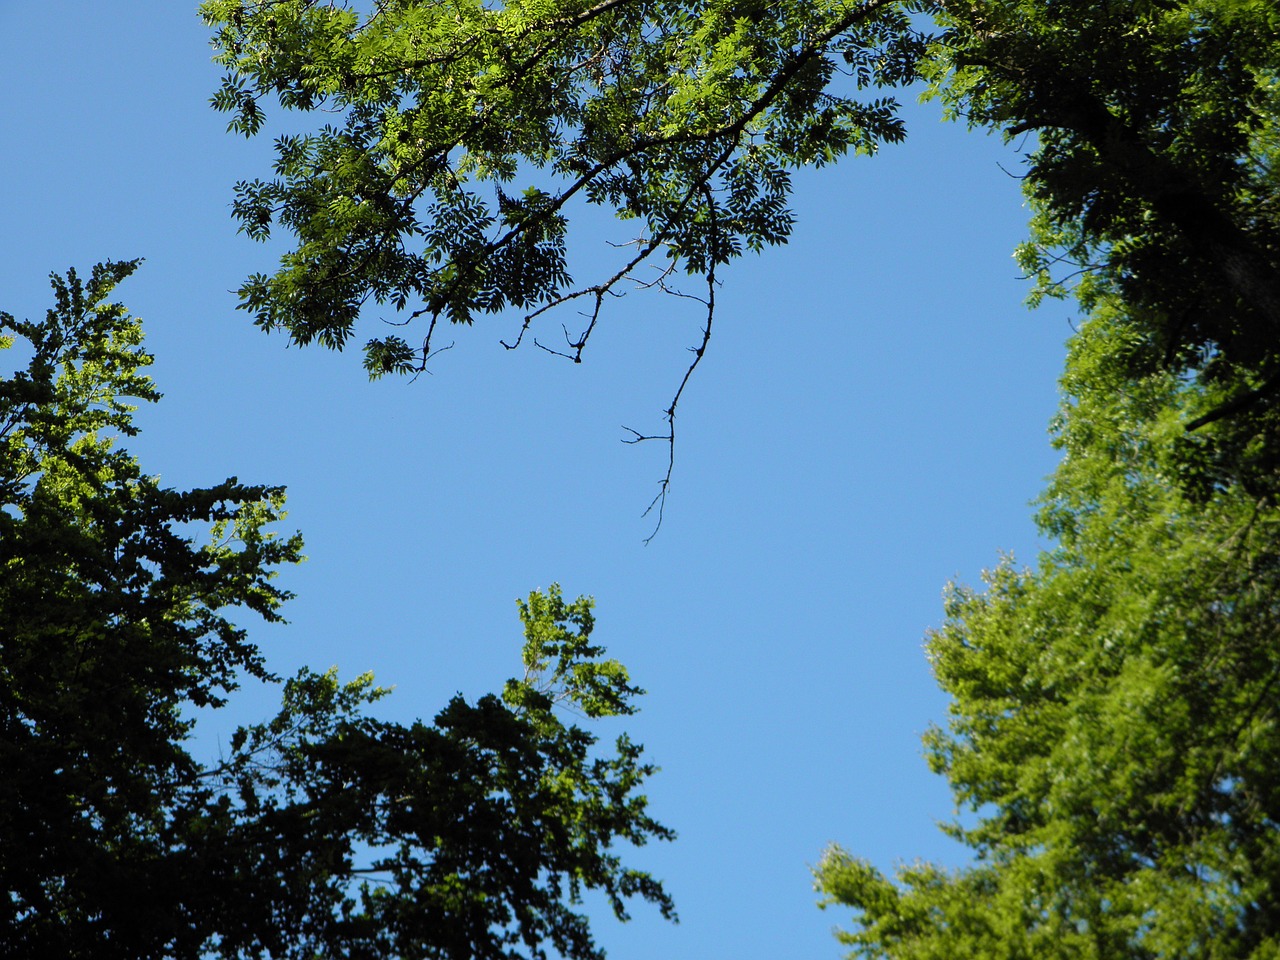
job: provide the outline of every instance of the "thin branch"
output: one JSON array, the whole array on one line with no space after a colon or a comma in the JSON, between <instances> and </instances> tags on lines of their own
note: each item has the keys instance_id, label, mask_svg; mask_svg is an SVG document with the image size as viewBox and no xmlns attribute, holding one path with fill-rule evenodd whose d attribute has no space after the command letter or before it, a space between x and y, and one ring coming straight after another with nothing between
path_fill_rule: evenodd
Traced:
<instances>
[{"instance_id":1,"label":"thin branch","mask_svg":"<svg viewBox=\"0 0 1280 960\"><path fill-rule=\"evenodd\" d=\"M707 296L705 300L675 291L667 290L674 295L697 300L706 306L706 318L701 341L696 348L691 348L694 358L686 370L682 379L665 414L668 430L665 435L644 435L629 427L623 427L634 436L622 442L633 444L648 440L666 440L668 447L668 463L659 491L641 516L646 517L657 507L656 523L651 533L643 542L646 546L656 537L664 517L666 499L670 488L674 467L677 408L684 391L706 352L711 337L715 308L716 260L713 254L709 259L706 276ZM719 239L719 221L715 203L710 191L704 184L702 188L711 217L714 251Z\"/></svg>"},{"instance_id":2,"label":"thin branch","mask_svg":"<svg viewBox=\"0 0 1280 960\"><path fill-rule=\"evenodd\" d=\"M1280 374L1276 374L1256 389L1243 392L1205 414L1187 423L1184 429L1188 432L1194 432L1202 427L1240 412L1252 406L1265 397L1280 388Z\"/></svg>"}]
</instances>

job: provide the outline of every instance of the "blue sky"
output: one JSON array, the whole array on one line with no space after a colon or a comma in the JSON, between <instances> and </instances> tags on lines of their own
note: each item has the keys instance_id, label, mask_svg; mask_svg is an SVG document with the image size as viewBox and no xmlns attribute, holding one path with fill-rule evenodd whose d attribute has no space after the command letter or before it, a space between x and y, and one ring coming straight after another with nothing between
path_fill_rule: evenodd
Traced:
<instances>
[{"instance_id":1,"label":"blue sky","mask_svg":"<svg viewBox=\"0 0 1280 960\"><path fill-rule=\"evenodd\" d=\"M269 144L233 138L206 103L219 78L192 3L152 0L112 5L60 1L0 6L4 110L10 146L4 154L3 310L37 316L47 307L47 273L110 258L148 258L119 294L145 322L163 403L140 414L143 433L130 448L172 486L211 484L226 476L289 485L292 523L305 534L309 563L288 574L291 625L255 632L275 669L339 665L346 676L369 670L397 689L386 710L401 719L432 716L455 691L479 696L518 672L520 639L514 599L551 582L597 597L598 636L651 693L626 727L663 769L650 789L655 813L681 837L634 857L666 880L682 916L672 928L641 907L626 927L602 915L597 934L615 959L838 957L830 929L845 917L815 909L808 868L831 840L886 867L918 857L956 864L964 857L933 825L952 814L947 790L922 762L918 735L946 715L920 646L950 578L972 583L1004 550L1030 561L1038 545L1028 505L1055 461L1046 432L1069 325L1066 306L1026 313L1011 251L1025 231L1013 151L911 104L907 144L796 177L794 241L723 270L715 339L681 404L676 471L662 532L645 547L652 521L640 517L666 467L661 445L625 446L622 424L654 432L698 334L699 314L660 294L635 294L609 308L581 366L498 346L519 318L497 318L445 336L458 344L417 381L366 382L358 355L296 349L253 328L230 293L249 271L270 269L273 251L237 235L229 213L234 181L268 173ZM265 714L275 696L247 690L221 724ZM202 742L216 750L216 723Z\"/></svg>"}]
</instances>

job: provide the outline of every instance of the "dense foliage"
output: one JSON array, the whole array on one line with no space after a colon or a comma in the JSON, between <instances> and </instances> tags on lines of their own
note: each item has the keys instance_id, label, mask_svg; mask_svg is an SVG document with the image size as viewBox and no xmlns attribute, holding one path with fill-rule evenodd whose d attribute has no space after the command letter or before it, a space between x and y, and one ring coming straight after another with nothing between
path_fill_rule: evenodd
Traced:
<instances>
[{"instance_id":1,"label":"dense foliage","mask_svg":"<svg viewBox=\"0 0 1280 960\"><path fill-rule=\"evenodd\" d=\"M591 600L565 601L555 586L522 604L525 676L472 704L456 697L430 723L396 724L376 719L367 706L385 694L367 675L348 683L304 669L285 683L279 715L236 730L226 754L209 764L192 755L195 708L219 708L242 679L277 682L233 614L238 607L275 621L287 595L272 583L274 568L299 560L300 539L271 532L282 516L283 491L227 481L211 488L181 492L161 487L119 443L136 432L128 400L155 401L138 321L107 298L135 264L123 262L53 279L56 303L42 322L0 318L18 368L0 381L0 792L0 955L30 957L389 957L470 959L560 956L588 960L601 957L578 903L583 890L598 890L622 917L629 897L653 902L669 917L673 907L657 881L623 865L613 845L672 836L648 814L640 786L653 769L624 734L611 754L598 752L593 734L559 719L557 703L590 718L630 714L637 693L624 668L591 642Z\"/></svg>"},{"instance_id":2,"label":"dense foliage","mask_svg":"<svg viewBox=\"0 0 1280 960\"><path fill-rule=\"evenodd\" d=\"M1055 544L1030 571L1006 561L986 575L985 590L952 589L944 624L927 645L937 678L952 698L950 724L925 738L931 765L948 778L962 816L947 829L976 855L973 866L951 872L924 863L900 867L895 878L833 846L816 872L827 903L854 907L856 926L841 937L860 957L927 958L1272 958L1280 956L1280 656L1280 519L1275 401L1280 262L1276 167L1278 23L1274 4L1246 2L978 2L940 3L943 32L925 69L954 112L1015 137L1035 133L1024 184L1036 217L1021 259L1038 282L1033 300L1074 291L1087 319L1071 345L1055 439L1064 457L1040 503L1040 530Z\"/></svg>"},{"instance_id":3,"label":"dense foliage","mask_svg":"<svg viewBox=\"0 0 1280 960\"><path fill-rule=\"evenodd\" d=\"M843 937L858 956L897 958L1267 958L1280 956L1280 650L1280 507L1238 484L1192 500L1176 481L1174 444L1189 409L1197 409L1199 387L1165 372L1134 382L1126 357L1135 342L1127 322L1104 313L1090 320L1073 345L1064 385L1070 399L1056 428L1064 458L1040 504L1039 526L1058 543L1029 571L1004 562L987 575L985 592L955 587L947 600L945 624L927 644L937 678L952 698L950 728L933 730L925 740L932 767L947 776L965 816L948 829L976 852L976 865L953 873L923 864L900 868L895 882L836 847L828 852L817 873L829 901L856 907L859 927Z\"/></svg>"},{"instance_id":4,"label":"dense foliage","mask_svg":"<svg viewBox=\"0 0 1280 960\"><path fill-rule=\"evenodd\" d=\"M365 364L372 374L422 370L438 318L461 322L511 306L526 316L516 340L545 309L570 301L588 304L589 324L555 348L578 361L605 299L637 271L652 254L706 276L738 252L785 240L793 223L786 206L790 169L902 137L892 99L847 96L872 84L891 86L907 76L919 43L898 3L837 0L528 0L499 4L479 0L317 4L307 0L210 0L200 8L215 32L216 59L228 70L213 105L232 114L231 128L251 136L264 124L267 96L296 111L328 111L336 122L279 137L274 179L241 182L234 212L245 233L263 239L278 225L298 239L273 275L252 276L241 290L244 305L266 329L284 328L295 341L343 346L366 302L390 303L426 327L413 344L397 334L369 339ZM616 270L575 287L566 256L570 211L578 200L602 206L627 222ZM832 87L842 72L853 81Z\"/></svg>"},{"instance_id":5,"label":"dense foliage","mask_svg":"<svg viewBox=\"0 0 1280 960\"><path fill-rule=\"evenodd\" d=\"M1135 341L1126 353L1133 378L1163 368L1199 377L1205 388L1202 404L1187 410L1187 423L1198 435L1184 445L1180 469L1186 480L1203 486L1240 481L1274 489L1280 446L1280 134L1280 9L1271 0L1088 0L1055 4L1040 0L939 0L936 11L943 30L921 67L955 115L1029 146L1024 188L1034 214L1031 237L1019 257L1037 284L1033 299L1074 293L1087 314L1108 300L1124 303L1118 317Z\"/></svg>"},{"instance_id":6,"label":"dense foliage","mask_svg":"<svg viewBox=\"0 0 1280 960\"><path fill-rule=\"evenodd\" d=\"M1089 274L1100 274L1118 285L1131 306L1126 320L1140 324L1157 347L1191 363L1206 346L1220 352L1225 360L1256 363L1274 354L1280 323L1280 282L1277 278L1276 110L1280 93L1280 11L1273 3L1248 0L1111 3L1104 0L1063 4L1000 1L940 3L943 31L928 64L951 108L975 125L1000 129L1013 138L1035 131L1024 185L1036 208L1036 240L1050 249L1028 249L1027 258L1043 288L1052 286L1050 251L1062 251Z\"/></svg>"},{"instance_id":7,"label":"dense foliage","mask_svg":"<svg viewBox=\"0 0 1280 960\"><path fill-rule=\"evenodd\" d=\"M927 76L957 115L1015 138L1034 131L1026 186L1037 207L1036 243L1025 251L1028 264L1052 287L1046 246L1123 285L1158 347L1185 360L1208 346L1234 361L1269 359L1280 318L1274 207L1280 13L1268 0L1080 0L938 0L932 3L846 2L761 4L752 0L554 0L502 4L421 2L316 4L307 0L212 0L201 7L228 75L214 101L246 135L260 130L267 94L296 111L330 110L341 123L278 139L276 179L242 183L236 211L244 231L259 237L281 224L299 239L275 275L254 277L241 293L261 324L340 347L369 298L467 322L478 312L541 307L570 293L565 257L566 203L578 194L640 224L637 256L660 247L694 272L789 234L787 170L902 136L890 99L856 100L847 94ZM370 343L370 370L417 369L424 355L394 337ZM922 34L912 12L931 14L939 32ZM617 280L583 290L602 296Z\"/></svg>"}]
</instances>

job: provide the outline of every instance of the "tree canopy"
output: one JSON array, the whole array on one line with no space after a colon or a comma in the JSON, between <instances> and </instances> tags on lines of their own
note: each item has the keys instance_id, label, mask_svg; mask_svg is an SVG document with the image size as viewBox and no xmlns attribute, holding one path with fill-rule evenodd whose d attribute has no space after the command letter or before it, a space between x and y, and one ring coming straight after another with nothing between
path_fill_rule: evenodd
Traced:
<instances>
[{"instance_id":1,"label":"tree canopy","mask_svg":"<svg viewBox=\"0 0 1280 960\"><path fill-rule=\"evenodd\" d=\"M274 275L251 277L241 297L260 325L341 347L367 300L386 301L428 324L421 343L375 337L366 346L369 371L419 371L429 358L435 322L515 307L523 316L514 346L551 307L588 297L588 322L557 351L579 361L605 297L653 252L707 280L708 337L718 263L789 236L788 171L902 137L887 88L921 79L952 116L1026 146L1022 180L1033 218L1018 259L1034 283L1031 302L1074 295L1086 319L1071 348L1056 439L1064 458L1040 504L1040 530L1056 544L1028 571L1007 560L988 574L984 591L954 587L929 650L939 682L952 699L950 726L927 736L928 755L967 813L947 829L971 848L977 862L959 871L904 866L894 879L835 847L816 871L827 901L854 907L857 926L843 937L858 956L906 958L1280 957L1280 743L1276 717L1280 430L1280 180L1280 11L1270 0L958 0L760 4L731 0L431 4L407 0L360 12L347 4L206 3L227 78L215 101L247 135L263 123L262 97L273 94L287 107L336 109L340 124L278 141L276 179L241 184L236 214L251 236L285 226L299 241ZM580 195L639 225L616 276L575 288L565 266L571 201Z\"/></svg>"},{"instance_id":2,"label":"tree canopy","mask_svg":"<svg viewBox=\"0 0 1280 960\"><path fill-rule=\"evenodd\" d=\"M202 6L225 77L212 102L247 137L269 128L271 103L307 116L275 139L275 169L238 184L233 215L249 237L290 241L276 269L247 279L240 300L261 328L338 350L353 340L369 305L389 305L404 330L361 337L369 375L422 373L439 347L437 326L511 311L505 346L529 342L579 363L609 299L635 283L677 293L692 274L706 315L690 373L710 340L719 266L790 236L790 174L903 138L892 89L921 79L955 117L1026 144L1031 235L1018 257L1035 282L1033 301L1074 294L1087 320L1072 344L1055 438L1064 458L1040 504L1040 529L1055 543L1031 570L1001 562L980 590L954 587L928 650L952 716L925 744L964 812L948 830L975 854L969 868L904 867L893 877L833 846L816 871L823 896L856 912L845 941L860 957L1280 958L1280 737L1277 733L1280 415L1280 230L1277 203L1280 14L1272 0L776 0L376 0L208 0ZM7 950L27 955L513 958L600 958L580 902L584 890L600 891L620 917L633 897L673 914L660 883L624 865L613 844L670 838L639 791L653 769L625 735L602 754L593 733L561 720L559 704L596 719L628 714L639 691L592 640L591 600L535 591L522 606L525 675L475 703L456 697L428 724L378 720L374 680L304 670L281 682L237 619L244 610L275 621L287 596L271 575L300 557L300 538L277 533L284 491L231 480L191 492L165 489L120 444L135 432L129 400L156 401L138 321L108 298L132 262L54 278L55 306L41 323L0 315L5 344L27 359L0 382L0 636L5 644L0 686L0 857ZM209 763L194 756L195 710L221 707L241 682L281 683L281 712L235 732L225 755ZM570 229L592 204L616 218L608 268L579 280ZM541 330L561 307L585 316L560 342ZM670 443L685 376L666 411Z\"/></svg>"},{"instance_id":3,"label":"tree canopy","mask_svg":"<svg viewBox=\"0 0 1280 960\"><path fill-rule=\"evenodd\" d=\"M212 104L231 115L230 129L251 136L268 125L269 98L294 111L322 112L329 123L296 125L276 138L274 176L240 181L233 210L242 232L262 241L281 229L296 241L273 273L254 273L239 290L241 304L264 330L283 330L296 343L342 348L354 336L364 307L385 304L399 315L364 341L364 366L371 376L421 373L437 349L439 321L469 324L485 314L511 311L501 342L511 350L526 342L579 363L609 300L638 285L700 302L706 313L688 370L671 395L662 432L632 431L628 442L664 441L674 453L676 409L711 339L718 267L743 253L786 241L794 220L788 206L791 170L901 140L904 131L888 89L909 79L924 43L908 12L922 4L843 0L542 0L496 4L482 0L315 4L309 0L210 0L202 5L225 76ZM574 278L570 227L594 204L622 222L602 243L588 279ZM660 521L671 476L671 459L653 507ZM680 284L686 274L699 277L691 291Z\"/></svg>"},{"instance_id":4,"label":"tree canopy","mask_svg":"<svg viewBox=\"0 0 1280 960\"><path fill-rule=\"evenodd\" d=\"M924 66L953 112L970 122L1017 138L1034 131L1024 182L1035 213L1033 243L1022 254L1044 293L1056 290L1052 253L1060 252L1085 278L1113 283L1127 299L1129 322L1139 325L1160 352L1194 366L1209 348L1225 362L1257 364L1272 356L1280 318L1280 286L1276 279L1276 117L1280 59L1280 13L1272 3L1207 0L1164 2L1053 4L1005 1L940 3L941 34Z\"/></svg>"},{"instance_id":5,"label":"tree canopy","mask_svg":"<svg viewBox=\"0 0 1280 960\"><path fill-rule=\"evenodd\" d=\"M949 726L926 735L928 761L949 780L960 816L945 828L975 854L972 866L949 871L926 863L900 867L893 878L837 846L828 850L815 874L826 904L853 907L856 926L840 936L860 958L1267 958L1280 956L1280 809L1276 579L1280 566L1280 514L1276 506L1275 353L1279 221L1276 215L1277 13L1273 3L1180 2L1064 4L978 1L939 4L941 34L923 68L953 114L1015 138L1033 135L1023 184L1033 210L1032 235L1019 257L1037 283L1031 301L1074 294L1086 318L1070 347L1054 441L1064 456L1039 504L1039 529L1054 544L1030 570L1007 559L985 576L985 589L951 588L944 625L927 642L935 675L951 699Z\"/></svg>"},{"instance_id":6,"label":"tree canopy","mask_svg":"<svg viewBox=\"0 0 1280 960\"><path fill-rule=\"evenodd\" d=\"M274 272L255 274L240 289L241 304L265 330L284 330L295 342L344 347L370 303L394 307L404 329L365 339L365 367L372 376L425 370L440 318L469 324L485 313L515 312L502 341L511 348L526 340L578 363L609 297L636 283L694 296L706 305L706 322L690 367L697 367L710 340L718 264L790 236L790 171L903 138L892 89L923 79L954 116L1028 145L1024 185L1034 217L1019 259L1037 283L1032 299L1076 293L1087 312L1101 295L1123 298L1125 320L1146 347L1129 353L1137 378L1158 367L1205 377L1207 405L1188 421L1203 436L1185 449L1187 481L1209 486L1244 475L1269 483L1278 438L1276 335L1280 328L1280 240L1276 227L1280 17L1270 0L1085 0L1069 4L1031 0L831 0L764 4L755 0L556 0L315 4L309 0L211 0L201 7L226 76L213 101L239 133L254 135L269 122L269 97L295 112L323 111L328 123L295 125L277 138L274 177L240 182L234 212L243 232L261 240L281 229L295 241ZM571 276L570 228L586 204L602 206L622 222L611 241L616 265L582 281ZM570 304L584 317L539 335L548 312ZM674 441L674 420L687 375L666 410L667 432L632 437ZM682 272L701 275L706 291L686 293L676 283Z\"/></svg>"},{"instance_id":7,"label":"tree canopy","mask_svg":"<svg viewBox=\"0 0 1280 960\"><path fill-rule=\"evenodd\" d=\"M186 492L164 488L120 444L136 432L129 400L156 401L139 321L108 297L135 263L100 264L86 281L73 271L53 278L55 305L41 322L0 315L5 345L27 361L0 381L0 641L0 768L0 880L7 892L0 909L5 955L84 957L357 957L482 958L601 957L580 904L583 891L598 890L620 918L635 897L673 917L672 903L656 879L624 865L615 845L674 836L650 816L640 787L654 769L624 733L611 751L597 750L595 734L560 719L558 704L591 719L631 714L638 694L625 669L592 641L592 600L566 601L555 585L522 603L525 675L473 703L456 696L428 724L380 721L370 706L386 694L367 674L349 682L304 668L282 684L282 708L273 718L237 728L222 756L206 762L194 753L196 708L221 708L241 681L279 682L235 615L238 608L275 621L288 594L272 582L276 568L300 560L301 539L274 531L283 516L283 489L227 482Z\"/></svg>"},{"instance_id":8,"label":"tree canopy","mask_svg":"<svg viewBox=\"0 0 1280 960\"><path fill-rule=\"evenodd\" d=\"M1125 3L1096 0L1067 4L1022 0L959 0L936 5L941 32L921 67L953 115L1029 146L1023 186L1033 213L1030 237L1018 257L1036 283L1033 300L1073 293L1087 315L1109 299L1124 304L1118 316L1135 339L1126 353L1136 380L1157 368L1201 377L1204 403L1188 413L1187 425L1200 435L1184 447L1183 472L1203 486L1240 480L1274 486L1278 440L1276 412L1280 320L1280 9L1265 0L1172 0Z\"/></svg>"},{"instance_id":9,"label":"tree canopy","mask_svg":"<svg viewBox=\"0 0 1280 960\"><path fill-rule=\"evenodd\" d=\"M1192 498L1177 481L1177 438L1189 413L1201 408L1200 386L1165 371L1134 382L1126 355L1136 347L1130 326L1116 315L1091 318L1073 345L1064 385L1069 398L1055 430L1063 459L1040 503L1039 527L1058 544L1027 571L1006 560L986 575L985 591L956 587L948 594L945 623L927 642L937 681L951 697L949 728L932 730L924 740L932 769L946 776L963 816L945 829L974 851L975 865L954 872L921 864L901 867L894 880L836 846L827 852L816 873L827 903L854 907L858 926L841 937L859 957L1128 958L1178 957L1265 958L1280 956L1280 721L1276 692L1280 663L1275 638L1280 622L1280 511L1272 498L1235 485Z\"/></svg>"},{"instance_id":10,"label":"tree canopy","mask_svg":"<svg viewBox=\"0 0 1280 960\"><path fill-rule=\"evenodd\" d=\"M260 240L280 226L297 238L273 275L253 275L241 289L242 304L265 329L284 329L296 342L341 347L351 338L362 305L387 302L426 326L414 344L397 335L369 339L364 363L372 375L423 370L438 318L463 322L510 307L526 314L517 341L543 311L574 300L588 303L590 323L558 348L579 361L603 302L652 255L707 277L738 252L785 240L793 222L786 206L790 169L901 138L893 100L849 95L874 84L890 86L908 76L919 41L899 3L836 0L766 3L749 0L559 0L497 4L477 1L314 4L308 0L211 0L201 7L226 76L212 103L231 115L231 129L251 136L265 125L267 96L296 111L326 110L337 122L276 139L275 177L239 183L234 213L243 231ZM617 271L575 287L567 260L569 213L576 199L602 206L629 223ZM832 87L842 73L853 82Z\"/></svg>"}]
</instances>

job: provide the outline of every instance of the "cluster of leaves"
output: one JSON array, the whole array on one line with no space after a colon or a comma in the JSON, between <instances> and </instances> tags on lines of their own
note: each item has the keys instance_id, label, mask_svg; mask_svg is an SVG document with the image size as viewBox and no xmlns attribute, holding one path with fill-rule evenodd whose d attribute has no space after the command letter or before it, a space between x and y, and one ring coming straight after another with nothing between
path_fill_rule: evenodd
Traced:
<instances>
[{"instance_id":1,"label":"cluster of leaves","mask_svg":"<svg viewBox=\"0 0 1280 960\"><path fill-rule=\"evenodd\" d=\"M578 361L605 298L654 253L694 273L707 273L741 252L786 240L793 222L786 205L790 169L902 138L892 99L860 100L833 92L832 79L847 73L851 87L892 86L908 78L923 44L901 4L882 0L525 0L497 5L480 0L379 2L370 8L308 0L209 0L201 7L226 76L213 105L232 114L231 129L252 135L264 124L263 98L274 95L287 108L335 113L338 123L276 140L276 178L240 183L234 211L245 233L263 239L279 225L298 238L273 275L253 275L240 291L243 305L265 329L284 329L296 342L344 346L366 302L388 303L426 321L426 331L415 345L397 335L367 342L365 366L372 375L423 370L438 317L469 324L476 315L512 307L526 314L520 337L542 311L582 297L594 305L587 328L559 351ZM574 288L566 259L567 207L578 197L638 223L617 273Z\"/></svg>"},{"instance_id":2,"label":"cluster of leaves","mask_svg":"<svg viewBox=\"0 0 1280 960\"><path fill-rule=\"evenodd\" d=\"M1032 238L1019 251L1020 262L1037 283L1031 300L1074 293L1087 314L1105 300L1119 300L1138 344L1127 352L1135 379L1157 368L1186 372L1201 378L1215 403L1187 419L1193 430L1215 423L1183 466L1203 487L1244 480L1274 488L1280 435L1280 209L1280 9L1267 0L1146 0L1139 2L1042 3L1037 0L939 0L935 10L943 30L922 68L952 113L1018 141L1034 136L1023 185L1033 211Z\"/></svg>"},{"instance_id":3,"label":"cluster of leaves","mask_svg":"<svg viewBox=\"0 0 1280 960\"><path fill-rule=\"evenodd\" d=\"M1040 529L1059 544L1028 571L1005 562L986 575L985 592L954 588L947 599L945 623L927 645L939 683L952 696L950 729L930 731L925 744L933 770L945 775L968 819L947 829L976 852L977 864L952 873L929 865L902 867L894 881L836 847L828 851L816 874L826 899L858 910L858 929L841 936L859 956L918 960L962 956L998 958L1268 958L1280 956L1280 660L1280 507L1235 485L1201 500L1188 498L1175 480L1176 438L1200 388L1165 372L1135 382L1124 358L1134 332L1119 318L1096 317L1073 343L1065 385L1072 398L1056 428L1064 458L1041 502Z\"/></svg>"},{"instance_id":4,"label":"cluster of leaves","mask_svg":"<svg viewBox=\"0 0 1280 960\"><path fill-rule=\"evenodd\" d=\"M283 517L281 489L226 483L185 492L162 488L117 442L136 433L128 400L156 401L138 321L107 298L134 263L99 265L86 283L73 272L53 279L56 305L40 323L0 315L6 346L30 354L27 364L0 382L0 769L0 927L5 955L80 957L413 957L470 960L560 955L581 960L601 957L578 905L583 889L601 890L621 917L628 898L640 897L672 916L671 900L650 875L624 867L612 845L673 836L652 818L638 789L653 769L624 735L612 754L598 754L595 735L559 720L552 703L565 697L596 718L632 712L626 671L590 642L590 600L566 604L555 587L521 605L527 631L525 666L533 675L557 664L543 684L512 680L503 696L452 700L431 723L395 724L375 720L366 707L384 694L366 675L349 684L305 669L285 684L280 714L235 732L228 755L209 765L191 755L192 707L220 707L242 678L274 682L257 648L229 616L238 607L275 621L287 594L271 583L275 567L300 560L301 540L269 529Z\"/></svg>"}]
</instances>

